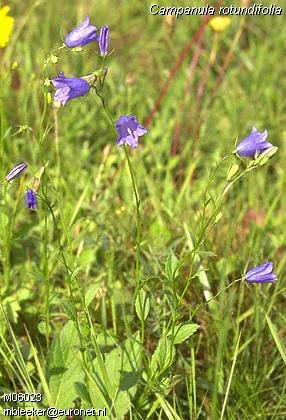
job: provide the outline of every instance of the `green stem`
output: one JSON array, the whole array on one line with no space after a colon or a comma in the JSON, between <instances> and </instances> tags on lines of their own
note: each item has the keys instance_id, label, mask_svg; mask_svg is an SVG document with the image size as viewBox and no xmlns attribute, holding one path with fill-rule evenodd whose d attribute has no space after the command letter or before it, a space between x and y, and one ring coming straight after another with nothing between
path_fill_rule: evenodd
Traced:
<instances>
[{"instance_id":1,"label":"green stem","mask_svg":"<svg viewBox=\"0 0 286 420\"><path fill-rule=\"evenodd\" d=\"M131 162L129 156L126 144L124 144L123 147L128 166L129 173L131 178L132 186L135 199L136 211L136 292L136 296L138 295L140 310L143 314L143 304L141 295L139 292L141 287L140 276L140 257L141 251L140 247L141 241L141 227L140 198L136 181L134 173ZM104 97L101 95L95 87L96 93L101 100L103 108L109 120L114 128L114 122L112 117L110 113L107 108ZM142 344L144 341L145 328L144 325L144 320L142 317L141 322L141 334Z\"/></svg>"},{"instance_id":2,"label":"green stem","mask_svg":"<svg viewBox=\"0 0 286 420\"><path fill-rule=\"evenodd\" d=\"M126 144L123 145L124 151L126 158L131 179L133 191L135 199L136 209L136 295L138 295L140 311L142 315L143 311L143 306L142 297L139 292L141 287L140 274L140 261L141 247L140 249L141 241L141 216L140 207L141 203L137 185L133 170L129 156ZM141 316L141 334L142 344L144 341L144 337L145 331L144 320Z\"/></svg>"}]
</instances>

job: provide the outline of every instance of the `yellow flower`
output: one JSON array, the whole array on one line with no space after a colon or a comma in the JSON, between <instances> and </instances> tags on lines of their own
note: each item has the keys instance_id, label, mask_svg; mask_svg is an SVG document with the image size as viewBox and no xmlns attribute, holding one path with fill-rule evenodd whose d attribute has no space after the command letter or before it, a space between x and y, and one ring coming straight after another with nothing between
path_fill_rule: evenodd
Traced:
<instances>
[{"instance_id":1,"label":"yellow flower","mask_svg":"<svg viewBox=\"0 0 286 420\"><path fill-rule=\"evenodd\" d=\"M9 40L14 24L14 18L10 16L7 16L8 13L10 8L7 6L3 6L5 7L0 8L0 48L1 48L5 47Z\"/></svg>"},{"instance_id":2,"label":"yellow flower","mask_svg":"<svg viewBox=\"0 0 286 420\"><path fill-rule=\"evenodd\" d=\"M230 24L231 23L231 19L229 17L221 16L216 16L218 17L214 17L209 20L209 25L213 30L217 32L221 32L225 30Z\"/></svg>"}]
</instances>

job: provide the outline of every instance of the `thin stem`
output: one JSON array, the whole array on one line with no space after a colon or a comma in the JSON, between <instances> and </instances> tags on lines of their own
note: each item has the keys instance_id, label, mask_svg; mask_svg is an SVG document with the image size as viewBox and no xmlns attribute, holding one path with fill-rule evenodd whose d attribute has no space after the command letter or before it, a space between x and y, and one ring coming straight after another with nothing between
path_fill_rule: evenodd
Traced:
<instances>
[{"instance_id":1,"label":"thin stem","mask_svg":"<svg viewBox=\"0 0 286 420\"><path fill-rule=\"evenodd\" d=\"M141 237L141 227L140 198L136 181L134 173L131 162L129 156L126 144L124 144L123 147L128 166L128 168L130 175L135 199L136 209L136 294L134 295L138 296L139 301L139 305L141 314L143 313L143 306L142 297L139 292L141 287L140 276L140 257L141 249L140 251ZM114 128L114 121L107 107L104 97L99 93L98 89L94 86L97 96L101 99L102 105L108 119ZM144 330L145 332L144 324L144 320L141 316L141 334L142 344L144 341Z\"/></svg>"},{"instance_id":2,"label":"thin stem","mask_svg":"<svg viewBox=\"0 0 286 420\"><path fill-rule=\"evenodd\" d=\"M200 308L208 306L211 303L222 293L224 292L235 284L242 281L245 278L243 277L242 277L235 280L225 287L220 290L219 290L217 294L207 301L198 305L197 306L192 315L193 318L199 310Z\"/></svg>"},{"instance_id":3,"label":"thin stem","mask_svg":"<svg viewBox=\"0 0 286 420\"><path fill-rule=\"evenodd\" d=\"M135 198L136 206L136 226L137 230L136 235L136 279L137 291L139 290L140 284L140 276L139 272L140 258L140 252L141 230L141 225L140 204L140 200L137 187L135 178L130 160L127 149L127 147L124 143L124 150L128 165L129 172L131 177L133 190Z\"/></svg>"},{"instance_id":4,"label":"thin stem","mask_svg":"<svg viewBox=\"0 0 286 420\"><path fill-rule=\"evenodd\" d=\"M59 138L58 119L58 108L54 107L53 113L54 119L54 132L55 142L56 160L58 174L58 177L60 177L61 170L60 153Z\"/></svg>"},{"instance_id":5,"label":"thin stem","mask_svg":"<svg viewBox=\"0 0 286 420\"><path fill-rule=\"evenodd\" d=\"M138 295L140 311L142 315L143 311L143 306L142 297L139 292L141 287L140 276L140 257L141 251L140 247L141 241L141 224L140 199L137 185L130 159L128 153L126 144L123 146L132 183L132 186L134 194L136 207L136 295ZM142 344L144 341L144 336L145 332L144 321L143 317L141 317L141 334Z\"/></svg>"},{"instance_id":6,"label":"thin stem","mask_svg":"<svg viewBox=\"0 0 286 420\"><path fill-rule=\"evenodd\" d=\"M103 108L109 121L114 128L114 121L108 109L106 104L105 99L98 91L98 90L94 85L94 88L98 97L99 97L102 103Z\"/></svg>"},{"instance_id":7,"label":"thin stem","mask_svg":"<svg viewBox=\"0 0 286 420\"><path fill-rule=\"evenodd\" d=\"M214 296L205 303L206 305L208 304L218 297L220 294L228 289L234 284L241 281L243 279L242 277L240 278L235 280L229 284L229 285L222 289Z\"/></svg>"}]
</instances>

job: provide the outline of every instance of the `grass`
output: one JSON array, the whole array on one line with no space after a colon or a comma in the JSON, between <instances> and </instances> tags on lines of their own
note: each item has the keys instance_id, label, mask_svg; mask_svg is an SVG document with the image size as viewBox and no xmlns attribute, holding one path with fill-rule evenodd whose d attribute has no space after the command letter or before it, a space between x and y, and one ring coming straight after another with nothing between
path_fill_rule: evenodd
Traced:
<instances>
[{"instance_id":1,"label":"grass","mask_svg":"<svg viewBox=\"0 0 286 420\"><path fill-rule=\"evenodd\" d=\"M152 419L200 419L269 419L286 418L284 283L285 253L285 107L284 59L285 18L276 16L233 17L229 29L216 35L208 26L201 29L201 38L196 34L202 24L201 18L188 16L169 22L162 16L151 16L147 3L135 1L78 1L71 7L70 1L14 2L9 3L16 23L12 38L0 55L1 77L1 113L0 174L3 181L7 172L20 162L28 162L29 169L24 176L1 187L0 240L1 249L0 392L42 393L43 402L13 402L13 407L107 408L109 418ZM148 125L148 134L139 138L139 148L126 150L141 200L136 203L125 150L116 146L116 131L111 125L94 90L86 97L74 100L59 109L45 105L43 78L53 77L62 69L69 76L85 75L100 68L102 59L94 54L94 44L87 45L82 52L58 51L58 64L48 63L43 77L43 64L50 53L60 46L66 33L87 15L98 28L105 24L110 25L112 54L107 61L108 71L103 92L113 119L125 114L135 114L141 124ZM267 127L269 141L280 149L265 165L256 168L235 182L222 200L218 201L229 182L226 178L229 165L239 162L241 175L249 160L241 162L233 155L221 161L234 150L236 140L247 136L254 124L261 131ZM258 265L266 260L272 260L280 280L274 285L249 285L242 281L229 285L243 274L248 267ZM25 188L33 184L35 176L40 178L37 212L29 212L24 205ZM178 55L189 43L190 47L185 57ZM155 103L165 86L161 100Z\"/></svg>"}]
</instances>

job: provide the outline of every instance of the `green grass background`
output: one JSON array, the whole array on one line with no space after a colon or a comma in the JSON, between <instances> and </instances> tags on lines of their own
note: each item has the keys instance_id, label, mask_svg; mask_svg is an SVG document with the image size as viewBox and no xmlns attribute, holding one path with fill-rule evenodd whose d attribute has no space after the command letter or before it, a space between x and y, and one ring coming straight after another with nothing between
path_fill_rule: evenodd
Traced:
<instances>
[{"instance_id":1,"label":"green grass background","mask_svg":"<svg viewBox=\"0 0 286 420\"><path fill-rule=\"evenodd\" d=\"M164 265L171 248L180 262L188 251L190 234L195 239L199 233L199 217L210 172L222 157L232 152L236 140L249 134L254 124L260 132L267 127L269 141L280 149L266 166L259 168L237 183L224 201L221 219L206 238L200 258L213 295L241 275L246 268L272 259L279 281L274 285L246 285L240 282L219 295L212 310L204 304L202 271L193 278L180 308L182 320L192 319L201 327L194 336L178 347L175 361L167 374L170 381L166 391L158 384L148 390L143 377L140 382L127 418L220 418L230 376L231 384L223 416L230 419L276 419L286 417L285 376L285 289L284 285L285 253L285 145L286 136L285 16L231 17L231 24L217 39L209 26L205 29L200 57L194 71L189 70L195 46L181 65L138 148L129 152L141 197L142 227L142 248L140 272L151 300L151 310L145 326L145 353L152 355L162 333L161 320L169 315L164 296ZM187 16L175 19L171 29L163 16L153 16L148 12L151 2L115 0L103 1L10 1L11 15L15 17L15 29L9 44L0 56L2 113L1 124L1 180L10 168L23 161L29 162L29 173L11 184L1 198L1 292L7 319L2 314L0 386L2 390L23 390L18 374L24 366L36 390L44 384L32 352L36 351L45 375L45 361L53 338L68 320L61 303L71 298L58 240L62 243L68 266L80 268L78 282L83 293L93 284L101 284L89 308L94 331L102 342L120 343L140 327L134 310L135 270L135 210L132 188L123 152L116 144L116 131L110 127L95 92L69 103L57 112L50 106L42 125L41 121L44 105L42 65L49 53L60 45L66 33L88 15L97 27L108 24L111 31L110 48L115 49L108 62L109 69L104 92L114 119L123 114L135 114L141 123L148 117L179 53L199 27L202 18ZM47 75L52 77L62 70L68 77L88 74L100 66L92 44L77 53L68 52L59 54L59 63L47 66ZM39 194L45 195L54 212L55 224L48 209L40 199L37 214L29 214L23 200L25 188L42 165L48 163ZM202 100L198 102L197 91L204 76L214 42L218 42L216 57L207 77ZM209 193L216 197L224 186L228 162L216 174ZM191 263L186 259L182 265L176 286L179 294L184 289ZM234 53L219 85L217 81L225 59L231 48ZM179 131L176 155L171 153L172 145ZM80 318L82 309L74 291ZM234 40L241 29L241 35L235 45ZM24 365L14 363L18 356ZM235 359L233 377L230 370ZM15 61L18 68L10 70Z\"/></svg>"}]
</instances>

